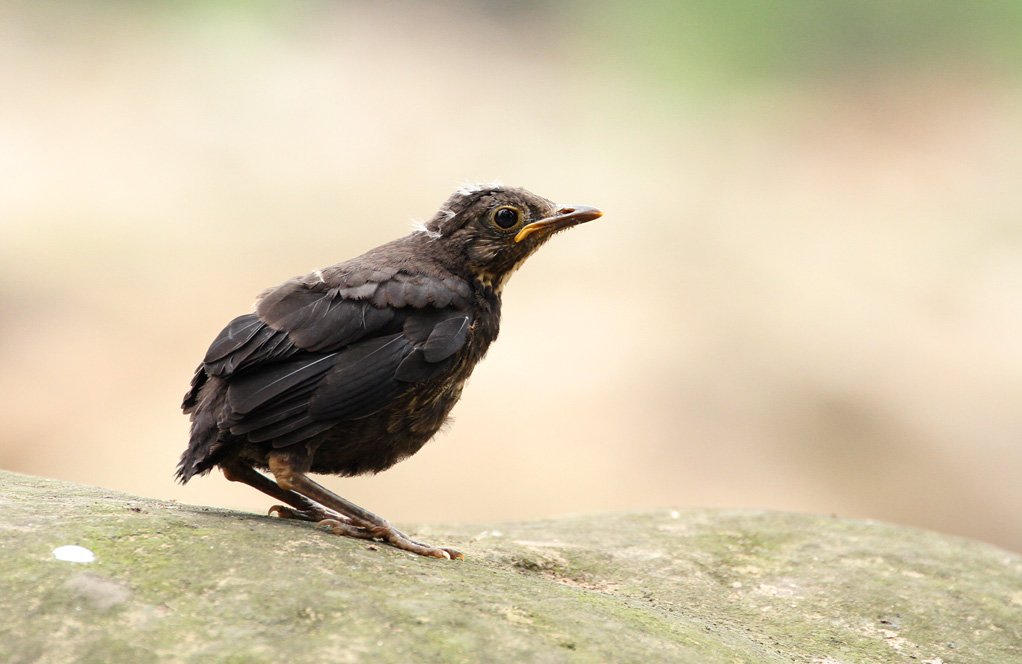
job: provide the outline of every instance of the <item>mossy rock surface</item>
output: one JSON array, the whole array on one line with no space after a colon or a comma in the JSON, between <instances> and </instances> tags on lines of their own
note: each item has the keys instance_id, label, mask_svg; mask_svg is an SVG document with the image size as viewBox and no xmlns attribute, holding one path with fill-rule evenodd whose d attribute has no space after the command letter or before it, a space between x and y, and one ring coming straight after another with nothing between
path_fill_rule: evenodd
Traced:
<instances>
[{"instance_id":1,"label":"mossy rock surface","mask_svg":"<svg viewBox=\"0 0 1022 664\"><path fill-rule=\"evenodd\" d=\"M878 523L773 512L690 510L602 515L526 522L407 528L422 540L461 549L465 562L422 558L384 546L338 537L307 524L251 514L144 499L93 487L0 472L0 662L257 662L540 662L843 663L1022 664L1022 557L982 543ZM64 544L84 547L96 556L89 564L59 560L53 551Z\"/></svg>"}]
</instances>

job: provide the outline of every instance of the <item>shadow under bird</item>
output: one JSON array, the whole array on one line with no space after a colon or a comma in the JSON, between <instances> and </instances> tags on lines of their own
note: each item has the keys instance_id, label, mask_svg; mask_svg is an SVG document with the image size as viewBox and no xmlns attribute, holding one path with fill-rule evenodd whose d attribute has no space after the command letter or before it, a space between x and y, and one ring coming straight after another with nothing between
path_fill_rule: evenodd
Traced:
<instances>
[{"instance_id":1,"label":"shadow under bird","mask_svg":"<svg viewBox=\"0 0 1022 664\"><path fill-rule=\"evenodd\" d=\"M380 541L420 555L462 559L460 552L413 541L380 517L340 497L309 478L308 473L351 476L382 471L418 451L438 430L459 398L466 380L498 335L502 289L509 276L554 233L601 216L599 209L583 206L559 206L521 188L476 185L456 191L433 218L415 232L348 261L289 280L260 294L254 312L234 318L213 342L197 370L182 407L192 418L190 441L176 472L182 484L219 466L227 479L245 483L284 503L269 509L281 517L308 520L330 527L335 534Z\"/></svg>"}]
</instances>

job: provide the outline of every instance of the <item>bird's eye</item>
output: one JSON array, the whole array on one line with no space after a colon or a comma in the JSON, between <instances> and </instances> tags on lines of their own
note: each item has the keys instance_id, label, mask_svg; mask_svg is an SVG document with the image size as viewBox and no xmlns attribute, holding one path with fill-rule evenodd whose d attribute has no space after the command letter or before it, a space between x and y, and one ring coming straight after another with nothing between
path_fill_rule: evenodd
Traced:
<instances>
[{"instance_id":1,"label":"bird's eye","mask_svg":"<svg viewBox=\"0 0 1022 664\"><path fill-rule=\"evenodd\" d=\"M520 219L520 214L518 210L512 207L500 207L493 214L493 221L500 229L509 230L518 224Z\"/></svg>"}]
</instances>

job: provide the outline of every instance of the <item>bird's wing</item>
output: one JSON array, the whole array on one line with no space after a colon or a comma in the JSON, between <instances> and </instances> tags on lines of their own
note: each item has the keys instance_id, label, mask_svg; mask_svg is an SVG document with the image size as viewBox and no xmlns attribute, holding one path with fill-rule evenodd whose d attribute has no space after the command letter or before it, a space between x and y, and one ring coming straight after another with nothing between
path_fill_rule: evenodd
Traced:
<instances>
[{"instance_id":1,"label":"bird's wing","mask_svg":"<svg viewBox=\"0 0 1022 664\"><path fill-rule=\"evenodd\" d=\"M471 291L462 280L376 270L369 273L334 275L336 284L323 283L318 274L289 281L261 296L255 313L234 319L211 345L202 367L207 374L227 378L226 403L217 420L220 427L255 442L269 441L278 448L304 440L343 421L367 416L387 406L411 385L435 377L449 367L456 352L465 344L472 320L467 308Z\"/></svg>"}]
</instances>

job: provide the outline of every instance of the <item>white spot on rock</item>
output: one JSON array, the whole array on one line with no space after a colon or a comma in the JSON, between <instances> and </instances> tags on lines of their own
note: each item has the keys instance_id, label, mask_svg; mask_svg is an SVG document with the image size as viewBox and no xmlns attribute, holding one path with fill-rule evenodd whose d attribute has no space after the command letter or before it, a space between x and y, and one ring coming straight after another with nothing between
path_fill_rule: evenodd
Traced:
<instances>
[{"instance_id":1,"label":"white spot on rock","mask_svg":"<svg viewBox=\"0 0 1022 664\"><path fill-rule=\"evenodd\" d=\"M54 549L53 554L56 559L67 562L84 563L90 563L95 561L95 554L90 550L84 547L76 545L64 545Z\"/></svg>"}]
</instances>

